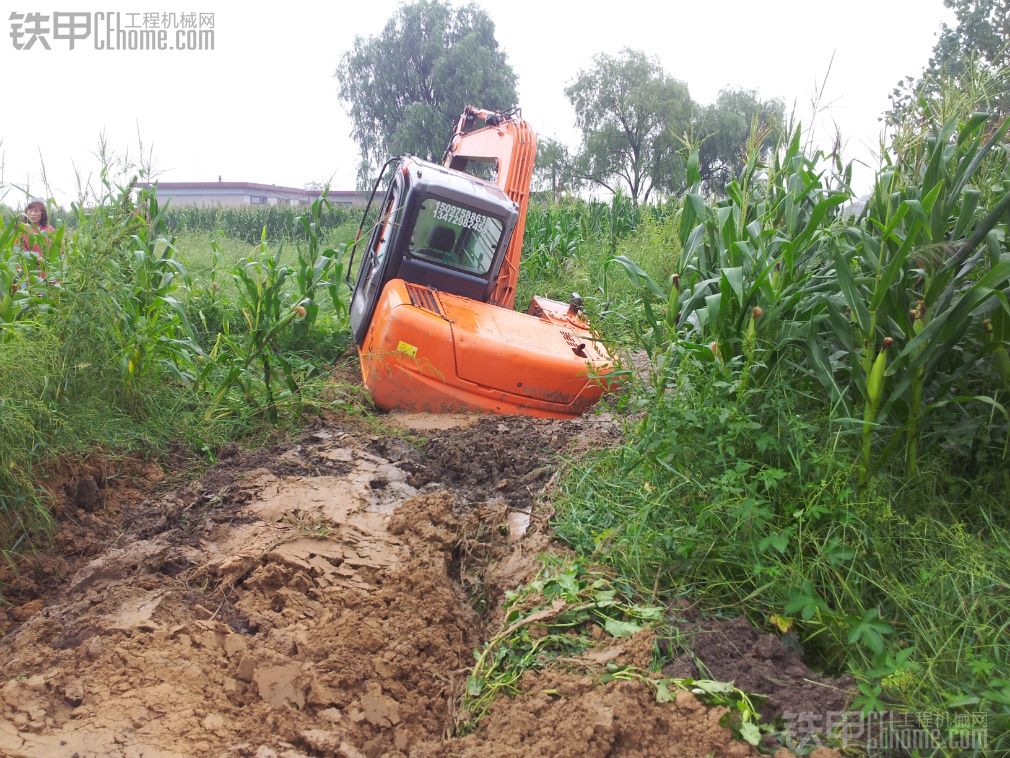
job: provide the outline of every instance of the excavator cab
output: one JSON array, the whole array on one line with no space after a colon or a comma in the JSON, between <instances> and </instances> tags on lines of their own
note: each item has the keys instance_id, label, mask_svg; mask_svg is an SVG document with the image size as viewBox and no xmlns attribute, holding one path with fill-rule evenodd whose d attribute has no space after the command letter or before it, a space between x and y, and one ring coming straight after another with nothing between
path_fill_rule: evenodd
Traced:
<instances>
[{"instance_id":1,"label":"excavator cab","mask_svg":"<svg viewBox=\"0 0 1010 758\"><path fill-rule=\"evenodd\" d=\"M411 157L399 160L382 201L380 215L364 250L350 309L351 325L357 345L362 345L370 327L376 303L389 280L398 279L486 303L493 289L518 217L518 207L496 186L480 179Z\"/></svg>"}]
</instances>

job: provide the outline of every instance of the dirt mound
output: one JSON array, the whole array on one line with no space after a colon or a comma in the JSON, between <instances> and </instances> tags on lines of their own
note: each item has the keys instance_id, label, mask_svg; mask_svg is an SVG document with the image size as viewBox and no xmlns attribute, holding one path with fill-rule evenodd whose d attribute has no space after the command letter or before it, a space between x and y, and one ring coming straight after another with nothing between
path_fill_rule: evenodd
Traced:
<instances>
[{"instance_id":1,"label":"dirt mound","mask_svg":"<svg viewBox=\"0 0 1010 758\"><path fill-rule=\"evenodd\" d=\"M311 754L383 754L406 748L419 737L439 737L444 728L453 678L463 674L479 641L480 624L447 570L459 522L452 514L453 497L444 492L417 496L405 473L363 450L316 442L295 447L299 456L273 462L275 468L318 469L319 476L277 475L267 467L252 468L224 482L221 470L163 502L166 518L139 527L139 537L100 556L71 577L63 599L34 617L0 646L4 670L29 673L4 683L0 695L12 717L0 723L0 753L14 755L157 755L256 754L265 750L294 749ZM335 461L348 470L340 477L326 472Z\"/></svg>"},{"instance_id":2,"label":"dirt mound","mask_svg":"<svg viewBox=\"0 0 1010 758\"><path fill-rule=\"evenodd\" d=\"M644 684L593 686L584 673L548 669L524 679L524 696L498 701L477 733L461 739L446 736L463 686L499 595L528 578L548 540L541 518L530 531L509 519L517 503L530 508L547 473L530 476L539 467L550 466L559 447L591 443L591 427L517 419L483 419L470 426L437 432L426 446L329 425L314 430L296 444L250 454L231 454L204 477L166 496L121 507L103 549L67 564L58 590L46 589L37 608L0 645L0 755L9 756L344 756L533 755L537 754L636 755L748 754L716 723L720 714L687 703L659 705Z\"/></svg>"},{"instance_id":3,"label":"dirt mound","mask_svg":"<svg viewBox=\"0 0 1010 758\"><path fill-rule=\"evenodd\" d=\"M446 745L428 754L470 758L474 756L499 756L509 758L550 755L559 758L604 758L617 755L633 758L708 756L750 756L758 754L747 744L733 739L731 731L719 723L728 711L724 708L707 708L688 692L679 692L674 703L660 705L647 685L637 681L611 682L601 685L588 676L579 676L555 670L548 670L524 683L525 696L500 699L492 708L478 733Z\"/></svg>"},{"instance_id":4,"label":"dirt mound","mask_svg":"<svg viewBox=\"0 0 1010 758\"><path fill-rule=\"evenodd\" d=\"M787 646L782 638L754 627L747 619L694 619L682 618L677 625L681 633L679 644L689 649L664 668L664 674L677 677L702 677L731 682L744 691L759 696L757 704L763 720L770 722L786 713L837 713L845 710L855 691L855 681L849 676L833 678L817 674L804 664L798 650Z\"/></svg>"},{"instance_id":5,"label":"dirt mound","mask_svg":"<svg viewBox=\"0 0 1010 758\"><path fill-rule=\"evenodd\" d=\"M48 492L50 509L59 527L50 545L36 553L26 553L16 565L0 560L0 635L42 610L45 597L59 590L76 566L103 551L109 543L124 531L124 526L144 498L165 475L157 464L133 458L111 459L96 455L84 461L66 461L53 468L43 485Z\"/></svg>"},{"instance_id":6,"label":"dirt mound","mask_svg":"<svg viewBox=\"0 0 1010 758\"><path fill-rule=\"evenodd\" d=\"M734 740L729 729L721 723L729 712L725 707L708 708L687 691L672 693L673 703L658 703L654 690L642 679L608 679L605 671L621 669L647 672L651 661L656 640L654 631L649 628L621 641L600 634L596 645L574 658L561 658L543 670L526 670L520 682L521 696L497 698L475 733L449 743L420 746L418 756L472 758L479 756L517 757L546 755L575 758L604 758L617 755L631 758L659 756L751 756L759 754L746 743Z\"/></svg>"}]
</instances>

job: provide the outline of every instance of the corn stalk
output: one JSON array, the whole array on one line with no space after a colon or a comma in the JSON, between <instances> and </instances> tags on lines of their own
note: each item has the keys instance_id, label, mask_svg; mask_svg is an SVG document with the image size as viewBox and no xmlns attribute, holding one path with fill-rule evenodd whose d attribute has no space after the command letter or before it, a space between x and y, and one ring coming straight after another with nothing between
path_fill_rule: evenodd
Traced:
<instances>
[{"instance_id":1,"label":"corn stalk","mask_svg":"<svg viewBox=\"0 0 1010 758\"><path fill-rule=\"evenodd\" d=\"M702 195L696 152L687 163L688 186L677 219L681 249L669 287L660 286L629 258L617 255L607 266L622 268L636 286L647 327L640 337L651 356L662 355L676 343L738 372L738 398L747 392L757 372L785 362L789 369L817 380L827 391L835 420L860 430L861 483L869 478L874 438L888 439L882 458L902 442L907 474L916 473L920 439L930 414L946 407L980 402L1006 417L1006 410L991 393L963 390L984 359L1000 362L1007 343L1000 337L986 348L980 339L982 322L1006 311L1010 274L1006 221L1010 214L1010 169L1005 169L1002 183L993 181L994 166L999 167L1010 121L989 129L986 114L973 114L962 122L948 121L914 151L886 161L862 215L843 215L839 207L849 199L850 170L834 156L833 173L825 175L823 154L804 155L798 128L765 167L754 150L739 177L726 186L724 197L708 198Z\"/></svg>"},{"instance_id":2,"label":"corn stalk","mask_svg":"<svg viewBox=\"0 0 1010 758\"><path fill-rule=\"evenodd\" d=\"M994 198L989 213L979 215L981 192L970 184L992 150L1007 135L1008 121L986 134L986 114L974 114L961 125L950 121L923 143L923 155L907 158L904 166L889 166L880 174L861 222L848 229L826 274L834 278L840 296L822 300L831 329L822 336L822 353L840 348L849 355L850 391L861 397L864 408L863 467L869 467L867 419L885 421L904 438L906 474L916 474L918 446L926 414L950 403L950 388L973 367L974 360L956 360L957 355L973 356L972 339L982 318L999 305L998 294L1010 284L1010 261L1000 259L998 240L993 238L988 257L980 247L1010 208L1010 191ZM869 385L880 343L888 339L900 342L886 370L887 391ZM834 376L825 385L836 389L842 386ZM990 396L976 396L971 399L992 402ZM883 397L873 398L876 390L884 392Z\"/></svg>"}]
</instances>

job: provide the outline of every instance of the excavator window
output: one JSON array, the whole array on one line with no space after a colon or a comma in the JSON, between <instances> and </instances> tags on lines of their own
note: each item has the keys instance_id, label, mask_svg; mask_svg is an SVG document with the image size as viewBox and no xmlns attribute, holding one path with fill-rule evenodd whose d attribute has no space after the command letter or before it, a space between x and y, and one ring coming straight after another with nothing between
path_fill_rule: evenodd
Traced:
<instances>
[{"instance_id":1,"label":"excavator window","mask_svg":"<svg viewBox=\"0 0 1010 758\"><path fill-rule=\"evenodd\" d=\"M374 261L375 265L380 264L386 253L393 230L394 218L398 210L399 184L394 184L388 196L386 204L383 210L383 214L379 221L380 227L379 233L376 237L373 250L375 254Z\"/></svg>"},{"instance_id":2,"label":"excavator window","mask_svg":"<svg viewBox=\"0 0 1010 758\"><path fill-rule=\"evenodd\" d=\"M504 227L503 220L477 210L428 196L422 204L410 239L410 252L412 256L435 262L479 275L487 274L494 260Z\"/></svg>"}]
</instances>

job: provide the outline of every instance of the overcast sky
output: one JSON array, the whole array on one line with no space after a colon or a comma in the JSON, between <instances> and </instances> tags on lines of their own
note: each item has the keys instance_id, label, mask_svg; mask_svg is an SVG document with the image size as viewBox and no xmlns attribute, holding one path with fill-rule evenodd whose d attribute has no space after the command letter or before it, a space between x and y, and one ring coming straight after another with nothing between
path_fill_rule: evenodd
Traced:
<instances>
[{"instance_id":1,"label":"overcast sky","mask_svg":"<svg viewBox=\"0 0 1010 758\"><path fill-rule=\"evenodd\" d=\"M85 175L95 172L99 135L104 133L111 148L135 154L138 130L164 181L249 181L301 187L307 182L332 180L334 189L353 188L357 156L344 106L337 100L334 70L356 35L376 35L398 4L393 0L320 4L294 0L269 5L205 0L191 6L155 1L40 4L37 0L4 0L1 14L0 65L8 97L0 113L1 201L20 207L26 183L34 194L46 194L41 181L42 156L52 193L62 203L76 196L74 165ZM918 73L927 61L941 23L949 17L940 0L850 0L846 2L725 0L683 3L515 0L506 3L477 0L495 21L499 43L518 76L520 106L535 130L575 145L574 115L562 90L600 52L614 53L629 46L658 57L666 72L686 82L695 101L709 104L726 85L753 88L764 97L780 97L808 122L811 97L835 55L824 99L830 106L817 127L826 141L837 122L846 141L848 157L873 162L889 91L901 76ZM10 13L52 13L53 7L62 11L139 13L192 11L214 14L214 51L149 51L95 50L93 39L79 40L71 51L66 40L49 39L51 48L15 49ZM143 19L121 16L124 25Z\"/></svg>"}]
</instances>

